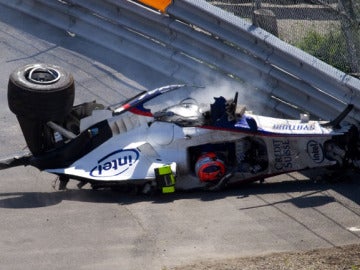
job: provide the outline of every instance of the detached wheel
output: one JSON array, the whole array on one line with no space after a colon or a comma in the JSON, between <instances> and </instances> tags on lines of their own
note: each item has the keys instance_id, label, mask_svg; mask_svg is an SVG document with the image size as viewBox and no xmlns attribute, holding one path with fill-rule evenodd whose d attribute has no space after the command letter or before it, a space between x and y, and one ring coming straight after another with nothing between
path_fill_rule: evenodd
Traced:
<instances>
[{"instance_id":1,"label":"detached wheel","mask_svg":"<svg viewBox=\"0 0 360 270\"><path fill-rule=\"evenodd\" d=\"M62 68L54 65L44 64L33 64L16 69L10 76L8 86L8 103L11 111L18 116L45 122L50 121L62 121L72 109L74 98L74 80L71 74L67 72Z\"/></svg>"},{"instance_id":2,"label":"detached wheel","mask_svg":"<svg viewBox=\"0 0 360 270\"><path fill-rule=\"evenodd\" d=\"M39 155L52 148L54 144L53 134L46 123L49 121L55 121L61 124L70 112L73 106L75 90L73 76L62 68L54 65L46 64L33 64L19 68L10 74L8 85L8 104L11 111L16 115L19 122L27 144L30 150L34 156Z\"/></svg>"}]
</instances>

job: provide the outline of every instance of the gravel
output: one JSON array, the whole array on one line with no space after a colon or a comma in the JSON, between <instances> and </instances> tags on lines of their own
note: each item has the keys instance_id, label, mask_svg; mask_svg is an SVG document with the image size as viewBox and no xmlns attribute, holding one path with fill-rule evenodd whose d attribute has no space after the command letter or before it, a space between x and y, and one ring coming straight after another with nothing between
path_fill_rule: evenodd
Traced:
<instances>
[{"instance_id":1,"label":"gravel","mask_svg":"<svg viewBox=\"0 0 360 270\"><path fill-rule=\"evenodd\" d=\"M325 249L320 249L302 252L293 252L275 253L262 256L257 256L236 258L214 261L200 261L189 265L172 268L174 270L191 270L195 269L200 270L261 270L265 269L270 270L299 270L303 269L340 270L360 270L360 244L336 247Z\"/></svg>"}]
</instances>

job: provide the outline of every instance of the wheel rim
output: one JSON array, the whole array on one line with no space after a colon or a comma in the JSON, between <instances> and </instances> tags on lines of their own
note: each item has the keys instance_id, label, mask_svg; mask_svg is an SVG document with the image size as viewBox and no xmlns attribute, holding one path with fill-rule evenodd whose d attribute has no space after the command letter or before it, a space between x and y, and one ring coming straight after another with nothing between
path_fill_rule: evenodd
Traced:
<instances>
[{"instance_id":1,"label":"wheel rim","mask_svg":"<svg viewBox=\"0 0 360 270\"><path fill-rule=\"evenodd\" d=\"M26 79L31 82L37 84L45 85L52 84L56 82L60 79L60 72L53 68L33 67L26 72Z\"/></svg>"}]
</instances>

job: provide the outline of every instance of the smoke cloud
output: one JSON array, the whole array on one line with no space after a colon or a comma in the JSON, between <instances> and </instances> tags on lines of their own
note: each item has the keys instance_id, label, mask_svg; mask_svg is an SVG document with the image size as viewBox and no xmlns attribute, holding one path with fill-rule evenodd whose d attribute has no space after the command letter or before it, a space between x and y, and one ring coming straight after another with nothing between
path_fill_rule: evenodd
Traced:
<instances>
[{"instance_id":1,"label":"smoke cloud","mask_svg":"<svg viewBox=\"0 0 360 270\"><path fill-rule=\"evenodd\" d=\"M268 111L266 113L265 104L269 101L269 97L264 95L264 93L257 89L248 85L235 81L234 83L230 80L222 80L217 82L210 85L205 86L201 88L196 88L191 91L190 97L195 99L200 103L207 104L211 104L214 102L214 98L222 96L226 99L233 99L238 91L238 105L245 105L247 109L255 112L259 114L268 114L272 113Z\"/></svg>"}]
</instances>

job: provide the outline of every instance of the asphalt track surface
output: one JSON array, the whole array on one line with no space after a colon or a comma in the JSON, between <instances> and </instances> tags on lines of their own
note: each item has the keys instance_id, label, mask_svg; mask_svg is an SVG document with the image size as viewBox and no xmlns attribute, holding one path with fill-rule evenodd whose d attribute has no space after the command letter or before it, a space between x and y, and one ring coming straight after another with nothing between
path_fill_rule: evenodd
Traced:
<instances>
[{"instance_id":1,"label":"asphalt track surface","mask_svg":"<svg viewBox=\"0 0 360 270\"><path fill-rule=\"evenodd\" d=\"M360 181L356 177L341 176L342 183L313 182L305 174L293 173L270 179L263 184L254 184L213 193L200 191L150 197L106 190L95 191L88 188L77 190L73 182L67 191L58 191L53 188L54 176L30 167L19 167L0 172L0 269L168 269L176 265L183 265L199 260L229 258L252 255L266 254L279 251L295 251L360 243ZM25 143L15 117L7 107L6 89L9 75L16 67L35 62L46 62L60 65L73 72L76 82L76 103L95 99L106 104L114 103L141 91L174 82L149 69L125 59L113 59L111 54L77 37L70 37L65 33L5 9L0 9L0 59L1 63L0 82L0 146L2 157L24 149Z\"/></svg>"}]
</instances>

